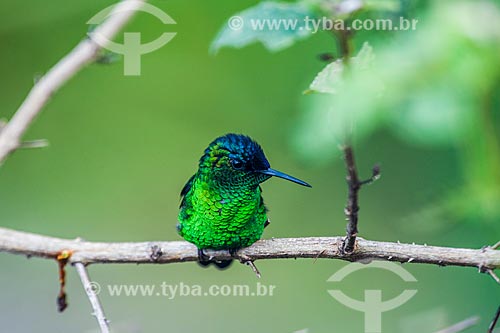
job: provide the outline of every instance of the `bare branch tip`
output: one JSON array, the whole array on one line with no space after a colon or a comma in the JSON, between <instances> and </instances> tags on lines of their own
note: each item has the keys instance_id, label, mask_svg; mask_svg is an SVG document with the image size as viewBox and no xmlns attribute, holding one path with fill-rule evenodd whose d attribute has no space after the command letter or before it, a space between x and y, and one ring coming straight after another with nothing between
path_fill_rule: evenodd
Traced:
<instances>
[{"instance_id":1,"label":"bare branch tip","mask_svg":"<svg viewBox=\"0 0 500 333\"><path fill-rule=\"evenodd\" d=\"M109 333L109 322L106 318L104 312L97 295L95 288L96 288L96 284L90 281L90 279L85 265L80 262L76 262L74 265L77 271L85 291L90 302L93 310L93 315L95 316L99 326L101 333Z\"/></svg>"},{"instance_id":2,"label":"bare branch tip","mask_svg":"<svg viewBox=\"0 0 500 333\"><path fill-rule=\"evenodd\" d=\"M256 274L257 278L261 278L261 274L260 272L254 263L254 261L250 260L244 262L245 264L251 267L252 271Z\"/></svg>"},{"instance_id":3,"label":"bare branch tip","mask_svg":"<svg viewBox=\"0 0 500 333\"><path fill-rule=\"evenodd\" d=\"M486 269L486 271L496 282L500 284L500 279L492 269Z\"/></svg>"},{"instance_id":4,"label":"bare branch tip","mask_svg":"<svg viewBox=\"0 0 500 333\"><path fill-rule=\"evenodd\" d=\"M456 333L461 332L473 326L477 325L477 322L478 324L480 318L477 316L473 316L446 328L439 331L435 333Z\"/></svg>"},{"instance_id":5,"label":"bare branch tip","mask_svg":"<svg viewBox=\"0 0 500 333\"><path fill-rule=\"evenodd\" d=\"M493 332L495 328L497 323L500 316L500 306L499 306L489 326L487 333L493 333Z\"/></svg>"},{"instance_id":6,"label":"bare branch tip","mask_svg":"<svg viewBox=\"0 0 500 333\"><path fill-rule=\"evenodd\" d=\"M18 147L18 149L29 149L44 148L49 146L50 145L48 140L44 139L39 139L37 140L25 141L20 143Z\"/></svg>"}]
</instances>

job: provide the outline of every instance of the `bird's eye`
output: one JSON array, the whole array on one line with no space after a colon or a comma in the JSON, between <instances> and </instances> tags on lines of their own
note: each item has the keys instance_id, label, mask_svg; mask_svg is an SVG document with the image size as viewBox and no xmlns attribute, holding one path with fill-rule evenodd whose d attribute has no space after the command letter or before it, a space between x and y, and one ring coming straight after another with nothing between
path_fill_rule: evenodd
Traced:
<instances>
[{"instance_id":1,"label":"bird's eye","mask_svg":"<svg viewBox=\"0 0 500 333\"><path fill-rule=\"evenodd\" d=\"M232 163L233 168L238 169L238 170L243 168L244 164L242 161L234 159L235 160L231 160L231 165Z\"/></svg>"}]
</instances>

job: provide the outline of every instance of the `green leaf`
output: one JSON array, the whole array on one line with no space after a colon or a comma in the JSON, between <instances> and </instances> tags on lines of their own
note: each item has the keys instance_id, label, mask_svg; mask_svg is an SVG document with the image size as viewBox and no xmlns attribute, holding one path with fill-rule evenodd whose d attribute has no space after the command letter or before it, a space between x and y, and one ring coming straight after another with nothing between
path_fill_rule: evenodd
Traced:
<instances>
[{"instance_id":1,"label":"green leaf","mask_svg":"<svg viewBox=\"0 0 500 333\"><path fill-rule=\"evenodd\" d=\"M224 47L241 48L253 43L258 42L262 43L269 51L274 52L279 51L291 46L297 41L310 37L314 31L306 27L306 18L312 19L316 16L309 8L303 4L297 3L261 2L255 6L238 13L231 17L222 28L213 41L210 47L210 52L215 53Z\"/></svg>"},{"instance_id":2,"label":"green leaf","mask_svg":"<svg viewBox=\"0 0 500 333\"><path fill-rule=\"evenodd\" d=\"M341 58L329 64L320 72L319 72L310 85L308 93L309 92L330 93L335 95L343 81L344 64ZM360 71L369 68L374 59L374 56L372 48L366 41L356 57L353 57L350 62L350 69L353 71Z\"/></svg>"},{"instance_id":3,"label":"green leaf","mask_svg":"<svg viewBox=\"0 0 500 333\"><path fill-rule=\"evenodd\" d=\"M342 59L339 59L327 65L323 70L318 73L310 85L308 92L330 93L333 94L337 92L338 87L342 81L342 75L344 67Z\"/></svg>"},{"instance_id":4,"label":"green leaf","mask_svg":"<svg viewBox=\"0 0 500 333\"><path fill-rule=\"evenodd\" d=\"M352 63L354 67L362 70L365 69L369 68L372 64L375 58L375 56L373 52L373 48L370 46L368 42L365 42L360 50L357 55L352 59Z\"/></svg>"},{"instance_id":5,"label":"green leaf","mask_svg":"<svg viewBox=\"0 0 500 333\"><path fill-rule=\"evenodd\" d=\"M332 73L324 73L316 79L311 89L328 93L330 100L323 103L308 103L304 109L304 117L294 137L296 149L308 160L322 160L336 156L335 146L341 143L346 134L363 137L382 127L389 128L404 140L416 145L433 146L454 146L461 145L474 124L478 123L485 101L497 90L500 74L498 59L500 52L500 13L498 7L486 2L452 4L447 2L435 4L432 13L420 22L415 31L401 32L395 41L385 45L378 43L376 60L367 52L359 52L357 67L355 66L338 78L340 70L333 65L329 69ZM318 94L311 94L303 98L315 98ZM485 16L489 20L474 19Z\"/></svg>"}]
</instances>

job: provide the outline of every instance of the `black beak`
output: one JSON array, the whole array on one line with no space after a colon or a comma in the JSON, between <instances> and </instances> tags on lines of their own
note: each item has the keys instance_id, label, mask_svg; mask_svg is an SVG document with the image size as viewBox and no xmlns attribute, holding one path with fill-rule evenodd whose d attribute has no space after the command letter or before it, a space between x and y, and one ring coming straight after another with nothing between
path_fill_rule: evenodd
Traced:
<instances>
[{"instance_id":1,"label":"black beak","mask_svg":"<svg viewBox=\"0 0 500 333\"><path fill-rule=\"evenodd\" d=\"M266 170L257 171L260 173L285 179L298 184L308 187L312 187L311 185L301 180L281 172L270 168Z\"/></svg>"}]
</instances>

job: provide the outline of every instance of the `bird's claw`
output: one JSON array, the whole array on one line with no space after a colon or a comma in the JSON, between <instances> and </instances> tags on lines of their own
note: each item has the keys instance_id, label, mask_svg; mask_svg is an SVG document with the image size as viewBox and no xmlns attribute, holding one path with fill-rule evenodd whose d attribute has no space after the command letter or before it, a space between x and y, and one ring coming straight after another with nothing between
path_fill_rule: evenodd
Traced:
<instances>
[{"instance_id":1,"label":"bird's claw","mask_svg":"<svg viewBox=\"0 0 500 333\"><path fill-rule=\"evenodd\" d=\"M209 256L205 254L204 249L198 249L198 260L199 264L203 266L207 266L211 263L210 258Z\"/></svg>"},{"instance_id":2,"label":"bird's claw","mask_svg":"<svg viewBox=\"0 0 500 333\"><path fill-rule=\"evenodd\" d=\"M238 259L240 258L238 254L239 248L232 248L234 249L229 249L228 251L230 256L234 259Z\"/></svg>"}]
</instances>

